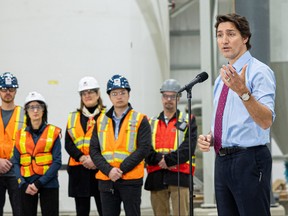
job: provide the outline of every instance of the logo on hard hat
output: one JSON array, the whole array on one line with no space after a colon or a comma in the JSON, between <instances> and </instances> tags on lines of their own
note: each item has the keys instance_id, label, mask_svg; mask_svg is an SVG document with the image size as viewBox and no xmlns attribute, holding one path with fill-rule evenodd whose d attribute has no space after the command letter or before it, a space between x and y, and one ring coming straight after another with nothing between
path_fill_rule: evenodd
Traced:
<instances>
[{"instance_id":1,"label":"logo on hard hat","mask_svg":"<svg viewBox=\"0 0 288 216\"><path fill-rule=\"evenodd\" d=\"M88 86L88 82L86 81L84 81L83 86Z\"/></svg>"},{"instance_id":2,"label":"logo on hard hat","mask_svg":"<svg viewBox=\"0 0 288 216\"><path fill-rule=\"evenodd\" d=\"M121 79L119 78L115 79L114 80L113 85L116 86L121 86Z\"/></svg>"},{"instance_id":3,"label":"logo on hard hat","mask_svg":"<svg viewBox=\"0 0 288 216\"><path fill-rule=\"evenodd\" d=\"M7 85L11 85L12 84L12 80L11 77L5 77L5 84Z\"/></svg>"}]
</instances>

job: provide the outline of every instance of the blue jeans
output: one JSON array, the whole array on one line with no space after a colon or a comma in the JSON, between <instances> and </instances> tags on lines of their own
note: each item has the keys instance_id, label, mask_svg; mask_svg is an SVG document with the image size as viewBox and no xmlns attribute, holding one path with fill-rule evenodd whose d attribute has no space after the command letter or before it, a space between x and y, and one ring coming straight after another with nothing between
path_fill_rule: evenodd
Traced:
<instances>
[{"instance_id":1,"label":"blue jeans","mask_svg":"<svg viewBox=\"0 0 288 216\"><path fill-rule=\"evenodd\" d=\"M270 216L270 201L271 179L272 158L269 150L266 145L264 146L252 147L230 155L222 156L217 155L215 162L215 187L217 210L219 216Z\"/></svg>"},{"instance_id":2,"label":"blue jeans","mask_svg":"<svg viewBox=\"0 0 288 216\"><path fill-rule=\"evenodd\" d=\"M3 209L5 204L6 192L7 191L8 191L10 203L12 208L13 214L13 216L19 216L20 214L20 204L19 206L20 200L20 192L18 188L18 184L15 176L1 176L0 179L0 216L4 215L3 214Z\"/></svg>"}]
</instances>

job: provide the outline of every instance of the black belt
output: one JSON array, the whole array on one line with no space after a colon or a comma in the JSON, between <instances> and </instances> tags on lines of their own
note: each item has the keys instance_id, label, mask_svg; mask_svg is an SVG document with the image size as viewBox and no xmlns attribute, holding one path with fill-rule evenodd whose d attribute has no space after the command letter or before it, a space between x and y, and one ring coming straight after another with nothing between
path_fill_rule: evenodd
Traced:
<instances>
[{"instance_id":1,"label":"black belt","mask_svg":"<svg viewBox=\"0 0 288 216\"><path fill-rule=\"evenodd\" d=\"M240 147L234 146L236 147L232 147L220 148L220 149L218 153L219 156L223 156L230 155L234 153L246 150L248 149L244 147Z\"/></svg>"}]
</instances>

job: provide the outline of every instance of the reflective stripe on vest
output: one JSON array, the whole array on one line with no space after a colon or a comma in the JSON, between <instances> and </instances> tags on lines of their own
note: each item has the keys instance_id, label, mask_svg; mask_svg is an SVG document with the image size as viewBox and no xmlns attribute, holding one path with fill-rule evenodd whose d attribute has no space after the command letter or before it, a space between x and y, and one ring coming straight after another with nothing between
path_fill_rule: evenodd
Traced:
<instances>
[{"instance_id":1,"label":"reflective stripe on vest","mask_svg":"<svg viewBox=\"0 0 288 216\"><path fill-rule=\"evenodd\" d=\"M171 146L159 146L156 140L157 138L157 130L159 125L159 121L158 117L152 117L150 120L151 129L152 133L152 145L156 152L159 152L163 154L168 154L172 152L172 151L176 151L178 147L177 136L179 141L179 146L185 139L185 134L189 131L187 131L189 127L186 127L185 131L177 130L175 126L172 127L175 128L176 133L175 134L173 147ZM180 168L180 172L188 174L190 173L190 169L189 160L188 161L178 166L175 166L169 169L171 171L177 172ZM184 122L188 123L188 114L184 115L186 116L184 117L182 112L180 112L178 117L178 121L180 122ZM161 169L158 165L154 166L147 165L147 169L148 173L150 173ZM195 156L192 156L192 173L194 173L195 165ZM170 124L175 124L170 122Z\"/></svg>"},{"instance_id":2,"label":"reflective stripe on vest","mask_svg":"<svg viewBox=\"0 0 288 216\"><path fill-rule=\"evenodd\" d=\"M102 155L110 165L119 168L121 163L132 153L136 150L137 139L137 135L139 127L144 115L133 110L130 110L125 117L120 128L119 135L117 140L115 140L113 124L112 122L113 120L105 115L99 117L97 120L98 138ZM122 176L122 179L136 179L144 177L144 161L143 161L134 168L134 169L127 173ZM96 175L96 179L106 180L110 180L107 176L100 171Z\"/></svg>"},{"instance_id":3,"label":"reflective stripe on vest","mask_svg":"<svg viewBox=\"0 0 288 216\"><path fill-rule=\"evenodd\" d=\"M14 148L16 132L23 127L26 127L25 122L25 112L23 108L19 106L15 106L14 110L8 123L5 129L2 119L2 113L0 108L0 158L9 159L13 156L13 148Z\"/></svg>"},{"instance_id":4,"label":"reflective stripe on vest","mask_svg":"<svg viewBox=\"0 0 288 216\"><path fill-rule=\"evenodd\" d=\"M76 147L85 155L89 155L90 143L94 126L92 127L84 134L84 131L82 127L80 119L81 113L77 111L78 112L73 112L69 114L67 126L67 131ZM70 157L69 160L69 166L74 166L81 165L82 163L75 160L74 158Z\"/></svg>"},{"instance_id":5,"label":"reflective stripe on vest","mask_svg":"<svg viewBox=\"0 0 288 216\"><path fill-rule=\"evenodd\" d=\"M152 145L155 150L156 148L156 137L159 119L156 117L152 117L149 122L150 122L152 135ZM177 136L175 136L174 146L173 150L177 150L177 144L178 146L177 137L178 135L179 144L180 144L184 141L186 132L187 132L187 128L186 127L185 131L177 130ZM183 112L180 112L179 116L178 117L178 121L184 122L188 123L188 115L187 113L184 119L183 116ZM167 154L171 152L171 148L163 148L159 149L158 147L157 152L163 152L161 153Z\"/></svg>"},{"instance_id":6,"label":"reflective stripe on vest","mask_svg":"<svg viewBox=\"0 0 288 216\"><path fill-rule=\"evenodd\" d=\"M16 147L20 153L21 175L24 177L28 177L34 175L34 174L43 175L46 173L53 161L53 157L51 152L54 145L55 141L58 137L61 131L61 129L55 126L51 125L47 125L43 132L38 140L37 144L35 145L31 134L27 130L26 132L24 128L18 131L19 141L18 139L16 143Z\"/></svg>"}]
</instances>

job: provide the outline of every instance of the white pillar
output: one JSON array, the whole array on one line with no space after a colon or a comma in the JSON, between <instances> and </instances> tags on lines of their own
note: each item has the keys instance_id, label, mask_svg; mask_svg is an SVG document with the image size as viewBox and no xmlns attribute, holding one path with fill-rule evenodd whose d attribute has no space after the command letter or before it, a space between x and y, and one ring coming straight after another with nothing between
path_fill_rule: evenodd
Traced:
<instances>
[{"instance_id":1,"label":"white pillar","mask_svg":"<svg viewBox=\"0 0 288 216\"><path fill-rule=\"evenodd\" d=\"M203 130L202 130L204 134L209 132L210 128L212 112L212 88L214 81L212 76L213 64L213 45L212 41L213 39L213 35L212 31L214 28L212 22L214 18L211 14L211 5L212 5L210 0L199 0L200 6L200 34L201 66L201 70L208 72L209 78L207 82L203 83L205 86L205 92L203 92L202 101L202 112ZM215 201L214 182L214 161L215 157L213 148L209 153L203 153L203 165L204 197L204 203L202 207L207 207L214 206Z\"/></svg>"}]
</instances>

